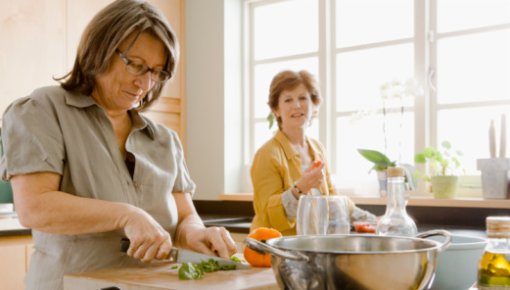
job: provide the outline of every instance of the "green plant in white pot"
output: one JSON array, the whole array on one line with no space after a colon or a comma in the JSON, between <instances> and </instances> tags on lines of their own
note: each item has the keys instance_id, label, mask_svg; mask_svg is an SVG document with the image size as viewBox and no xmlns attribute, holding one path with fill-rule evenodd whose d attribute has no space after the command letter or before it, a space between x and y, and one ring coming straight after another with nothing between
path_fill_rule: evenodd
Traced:
<instances>
[{"instance_id":1,"label":"green plant in white pot","mask_svg":"<svg viewBox=\"0 0 510 290\"><path fill-rule=\"evenodd\" d=\"M356 149L364 158L373 163L373 165L370 171L375 170L377 174L379 185L380 194L384 194L387 188L387 184L386 177L387 179L386 171L388 167L392 167L396 166L396 162L391 160L384 154L380 152L375 150L363 149Z\"/></svg>"},{"instance_id":2,"label":"green plant in white pot","mask_svg":"<svg viewBox=\"0 0 510 290\"><path fill-rule=\"evenodd\" d=\"M449 141L442 141L440 149L432 147L426 147L423 152L415 154L415 162L419 164L428 164L429 170L429 174L425 174L417 171L419 177L420 177L426 181L431 183L433 193L435 198L451 198L456 194L458 183L458 173L461 167L459 156L462 156L462 152L453 150Z\"/></svg>"},{"instance_id":3,"label":"green plant in white pot","mask_svg":"<svg viewBox=\"0 0 510 290\"><path fill-rule=\"evenodd\" d=\"M381 193L385 192L387 188L387 177L386 170L390 167L394 167L398 165L396 161L392 161L391 159L381 152L375 150L365 149L356 149L364 158L373 163L371 170L376 170L377 174ZM406 184L409 190L414 190L415 186L415 181L412 172L414 171L414 167L409 164L398 164L399 166L405 169L406 175Z\"/></svg>"}]
</instances>

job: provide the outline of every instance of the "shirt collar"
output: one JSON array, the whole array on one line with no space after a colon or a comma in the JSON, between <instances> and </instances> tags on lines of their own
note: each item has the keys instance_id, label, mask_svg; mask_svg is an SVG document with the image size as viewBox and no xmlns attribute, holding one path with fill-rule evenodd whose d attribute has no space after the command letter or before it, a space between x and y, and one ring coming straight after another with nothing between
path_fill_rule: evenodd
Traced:
<instances>
[{"instance_id":1,"label":"shirt collar","mask_svg":"<svg viewBox=\"0 0 510 290\"><path fill-rule=\"evenodd\" d=\"M289 160L296 156L299 156L299 152L293 147L289 140L284 133L280 130L278 130L275 136L275 138L281 145L288 160ZM310 138L306 137L305 138L305 142L310 146L313 156L312 156L314 161L320 157L316 153L320 151L319 150L314 142L311 142Z\"/></svg>"},{"instance_id":2,"label":"shirt collar","mask_svg":"<svg viewBox=\"0 0 510 290\"><path fill-rule=\"evenodd\" d=\"M150 138L154 140L155 138L155 129L153 124L142 117L138 111L132 108L129 112L131 116L133 122L132 127L133 125L133 130L145 131Z\"/></svg>"},{"instance_id":3,"label":"shirt collar","mask_svg":"<svg viewBox=\"0 0 510 290\"><path fill-rule=\"evenodd\" d=\"M280 130L278 130L275 136L276 141L281 145L286 156L288 160L292 159L295 156L299 154L293 147L288 139L284 133Z\"/></svg>"},{"instance_id":4,"label":"shirt collar","mask_svg":"<svg viewBox=\"0 0 510 290\"><path fill-rule=\"evenodd\" d=\"M69 92L69 93L65 95L66 104L78 108L85 108L89 107L94 106L100 107L94 99L90 96L85 95L78 93L73 92ZM132 109L128 110L133 122L133 130L138 131L145 131L150 138L153 139L155 138L155 130L152 123L146 121L140 114L136 109Z\"/></svg>"}]
</instances>

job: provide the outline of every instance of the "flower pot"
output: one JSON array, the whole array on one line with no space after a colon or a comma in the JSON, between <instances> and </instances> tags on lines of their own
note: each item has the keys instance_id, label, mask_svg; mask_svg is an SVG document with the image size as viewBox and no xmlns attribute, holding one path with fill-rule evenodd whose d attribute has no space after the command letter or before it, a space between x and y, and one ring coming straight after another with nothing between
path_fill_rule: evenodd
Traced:
<instances>
[{"instance_id":1,"label":"flower pot","mask_svg":"<svg viewBox=\"0 0 510 290\"><path fill-rule=\"evenodd\" d=\"M490 159L477 159L477 168L481 171L482 179L482 183L483 197L486 199L503 199L510 198L510 158L492 158Z\"/></svg>"},{"instance_id":2,"label":"flower pot","mask_svg":"<svg viewBox=\"0 0 510 290\"><path fill-rule=\"evenodd\" d=\"M456 176L434 176L431 178L432 192L434 193L434 197L437 198L452 198L455 194L457 189L458 181L458 177Z\"/></svg>"},{"instance_id":3,"label":"flower pot","mask_svg":"<svg viewBox=\"0 0 510 290\"><path fill-rule=\"evenodd\" d=\"M386 170L382 171L376 171L377 173L378 182L379 186L379 192L381 197L386 197L387 185L387 174Z\"/></svg>"}]
</instances>

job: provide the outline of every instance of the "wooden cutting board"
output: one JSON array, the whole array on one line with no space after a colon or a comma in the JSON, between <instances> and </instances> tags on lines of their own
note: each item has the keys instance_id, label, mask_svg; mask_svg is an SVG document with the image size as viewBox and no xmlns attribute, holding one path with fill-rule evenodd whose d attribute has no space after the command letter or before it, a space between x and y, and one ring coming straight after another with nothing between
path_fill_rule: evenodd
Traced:
<instances>
[{"instance_id":1,"label":"wooden cutting board","mask_svg":"<svg viewBox=\"0 0 510 290\"><path fill-rule=\"evenodd\" d=\"M199 280L179 280L176 270L171 269L172 264L155 265L155 266L130 268L106 269L94 272L79 273L66 275L64 278L64 290L81 290L100 289L115 286L123 290L175 290L179 289L194 290L199 290L203 289L212 290L275 290L279 289L275 278L271 268L255 268L242 270L222 271L209 273L205 273L203 278Z\"/></svg>"}]
</instances>

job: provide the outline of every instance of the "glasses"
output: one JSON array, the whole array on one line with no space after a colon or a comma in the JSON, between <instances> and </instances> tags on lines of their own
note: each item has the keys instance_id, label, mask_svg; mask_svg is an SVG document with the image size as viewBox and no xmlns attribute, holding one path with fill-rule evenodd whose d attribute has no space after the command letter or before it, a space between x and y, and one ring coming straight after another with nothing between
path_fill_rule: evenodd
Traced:
<instances>
[{"instance_id":1,"label":"glasses","mask_svg":"<svg viewBox=\"0 0 510 290\"><path fill-rule=\"evenodd\" d=\"M116 51L119 56L126 66L126 70L130 73L137 76L143 75L148 72L150 72L151 79L156 82L164 82L170 78L170 73L162 69L149 68L146 64L141 61L136 60L132 60L126 57L126 55L117 49Z\"/></svg>"}]
</instances>

